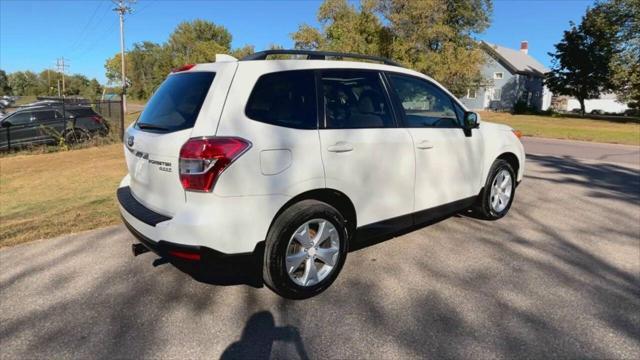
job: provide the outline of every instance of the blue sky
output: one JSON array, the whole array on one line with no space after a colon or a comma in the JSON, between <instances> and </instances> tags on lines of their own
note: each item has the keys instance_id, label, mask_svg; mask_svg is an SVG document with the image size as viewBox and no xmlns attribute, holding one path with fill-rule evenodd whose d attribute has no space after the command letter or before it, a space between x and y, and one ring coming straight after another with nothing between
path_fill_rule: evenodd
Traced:
<instances>
[{"instance_id":1,"label":"blue sky","mask_svg":"<svg viewBox=\"0 0 640 360\"><path fill-rule=\"evenodd\" d=\"M0 67L8 72L23 70L39 71L55 65L55 59L63 56L69 60L71 73L81 73L105 82L104 69L104 60L119 51L118 20L110 0L69 0L65 1L45 0L0 0ZM134 6L135 12L127 17L125 28L127 46L145 40L164 42L180 21L202 18L227 27L233 35L233 47L254 44L257 49L262 49L273 43L291 47L290 33L294 32L300 23L317 24L316 13L321 1L191 1L139 0ZM550 66L547 52L553 51L553 44L559 41L570 20L578 22L588 6L592 4L592 0L501 1L494 1L493 21L490 28L477 38L509 47L518 48L521 40L529 40L530 54L546 65Z\"/></svg>"}]
</instances>

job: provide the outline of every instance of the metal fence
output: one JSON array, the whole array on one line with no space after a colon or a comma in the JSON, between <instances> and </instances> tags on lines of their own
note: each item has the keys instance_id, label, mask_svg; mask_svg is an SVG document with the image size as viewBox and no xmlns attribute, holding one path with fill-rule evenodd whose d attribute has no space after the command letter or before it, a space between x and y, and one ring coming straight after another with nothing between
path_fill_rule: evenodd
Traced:
<instances>
[{"instance_id":1,"label":"metal fence","mask_svg":"<svg viewBox=\"0 0 640 360\"><path fill-rule=\"evenodd\" d=\"M110 142L121 141L124 128L124 114L121 100L108 100L92 101L74 98L39 98L36 102L8 109L6 113L0 120L0 151L9 151L43 145L56 145L73 146L90 141Z\"/></svg>"}]
</instances>

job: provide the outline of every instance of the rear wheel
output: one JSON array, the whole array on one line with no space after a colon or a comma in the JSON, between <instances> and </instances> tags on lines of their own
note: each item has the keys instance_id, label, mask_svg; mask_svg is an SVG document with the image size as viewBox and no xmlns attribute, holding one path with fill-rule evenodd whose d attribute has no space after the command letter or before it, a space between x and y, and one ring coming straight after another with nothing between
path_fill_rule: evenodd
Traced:
<instances>
[{"instance_id":1,"label":"rear wheel","mask_svg":"<svg viewBox=\"0 0 640 360\"><path fill-rule=\"evenodd\" d=\"M312 200L304 200L288 208L277 218L269 232L266 243L263 273L264 281L270 288L283 297L295 299L302 299L314 296L328 288L338 275L346 259L348 245L344 218L335 208L323 202Z\"/></svg>"},{"instance_id":2,"label":"rear wheel","mask_svg":"<svg viewBox=\"0 0 640 360\"><path fill-rule=\"evenodd\" d=\"M91 138L90 137L89 133L85 130L78 128L74 128L67 131L64 138L66 143L71 145L74 144L78 144L83 143L89 140Z\"/></svg>"},{"instance_id":3,"label":"rear wheel","mask_svg":"<svg viewBox=\"0 0 640 360\"><path fill-rule=\"evenodd\" d=\"M510 208L514 198L515 192L516 178L514 170L509 163L501 159L497 159L493 164L488 176L486 184L474 209L482 217L489 220L496 220L506 215Z\"/></svg>"}]
</instances>

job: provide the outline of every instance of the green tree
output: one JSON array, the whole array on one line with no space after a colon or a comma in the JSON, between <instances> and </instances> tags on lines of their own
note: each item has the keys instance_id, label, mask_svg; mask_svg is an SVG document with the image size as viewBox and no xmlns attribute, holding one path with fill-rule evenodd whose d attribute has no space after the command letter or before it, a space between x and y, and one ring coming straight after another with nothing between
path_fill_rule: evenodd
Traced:
<instances>
[{"instance_id":1,"label":"green tree","mask_svg":"<svg viewBox=\"0 0 640 360\"><path fill-rule=\"evenodd\" d=\"M603 9L600 5L587 10L579 25L571 24L571 28L564 32L563 38L555 47L555 53L548 53L552 58L552 69L547 75L545 82L551 91L557 94L573 96L579 101L582 115L585 111L585 100L599 97L601 93L609 91L615 87L612 81L610 63L617 53L616 40L618 29L617 25L610 22L603 14Z\"/></svg>"},{"instance_id":2,"label":"green tree","mask_svg":"<svg viewBox=\"0 0 640 360\"><path fill-rule=\"evenodd\" d=\"M6 73L5 71L0 69L0 96L3 95L8 95L12 93L12 90L9 84L8 78Z\"/></svg>"},{"instance_id":3,"label":"green tree","mask_svg":"<svg viewBox=\"0 0 640 360\"><path fill-rule=\"evenodd\" d=\"M255 49L253 45L246 45L242 47L235 49L231 52L231 55L238 59L240 59L255 52Z\"/></svg>"},{"instance_id":4,"label":"green tree","mask_svg":"<svg viewBox=\"0 0 640 360\"><path fill-rule=\"evenodd\" d=\"M220 53L229 53L231 49L231 43L232 37L229 31L225 27L216 25L211 22L199 19L189 22L181 22L170 36L167 44L171 51L174 58L181 64L212 62L215 58L215 54Z\"/></svg>"},{"instance_id":5,"label":"green tree","mask_svg":"<svg viewBox=\"0 0 640 360\"><path fill-rule=\"evenodd\" d=\"M319 8L317 17L322 27L317 29L305 24L300 25L298 31L292 34L296 49L314 49L374 55L386 55L386 31L376 13L378 2L373 0L363 0L358 8L344 0L325 0Z\"/></svg>"},{"instance_id":6,"label":"green tree","mask_svg":"<svg viewBox=\"0 0 640 360\"><path fill-rule=\"evenodd\" d=\"M636 107L640 107L640 0L610 0L612 1L601 2L596 5L602 10L598 13L604 22L615 28L616 34L614 41L617 50L612 57L610 65L612 88L616 93L619 100L627 102Z\"/></svg>"},{"instance_id":7,"label":"green tree","mask_svg":"<svg viewBox=\"0 0 640 360\"><path fill-rule=\"evenodd\" d=\"M226 28L204 20L197 20L190 22L184 22L178 25L165 44L161 44L145 41L133 45L132 49L126 52L125 56L127 81L129 85L127 91L132 98L141 99L147 99L173 69L188 63L204 63L214 61L216 53L228 53L239 58L254 52L253 46L249 45L231 51L231 35ZM105 64L106 76L110 84L121 84L121 66L120 53L106 60Z\"/></svg>"},{"instance_id":8,"label":"green tree","mask_svg":"<svg viewBox=\"0 0 640 360\"><path fill-rule=\"evenodd\" d=\"M471 87L476 87L483 82L480 69L484 61L484 54L478 47L472 35L483 32L489 25L492 8L492 0L426 0L422 1L402 0L362 0L359 9L344 0L325 0L318 11L318 19L322 25L319 29L303 24L292 35L296 48L330 50L351 52L389 57L430 76L442 83L456 95L461 96Z\"/></svg>"},{"instance_id":9,"label":"green tree","mask_svg":"<svg viewBox=\"0 0 640 360\"><path fill-rule=\"evenodd\" d=\"M24 96L27 95L42 95L46 94L46 85L42 82L37 74L33 72L29 71L17 71L19 72L10 73L8 76L8 83L11 88L14 95Z\"/></svg>"}]
</instances>

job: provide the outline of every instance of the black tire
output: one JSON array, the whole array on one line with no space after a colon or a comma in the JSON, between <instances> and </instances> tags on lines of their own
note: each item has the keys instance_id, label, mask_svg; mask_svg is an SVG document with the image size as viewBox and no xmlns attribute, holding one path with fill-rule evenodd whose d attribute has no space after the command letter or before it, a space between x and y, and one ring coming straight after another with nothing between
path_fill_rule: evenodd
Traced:
<instances>
[{"instance_id":1,"label":"black tire","mask_svg":"<svg viewBox=\"0 0 640 360\"><path fill-rule=\"evenodd\" d=\"M335 208L323 202L312 200L303 200L291 206L279 215L273 224L267 236L265 247L263 269L263 278L266 285L276 293L286 298L293 299L304 299L312 297L326 290L337 277L346 259L348 248L348 238L344 218ZM339 247L338 258L331 272L327 274L325 278L315 285L309 286L302 286L295 283L288 275L285 261L289 240L297 229L306 222L318 218L330 221L337 231L339 236Z\"/></svg>"},{"instance_id":2,"label":"black tire","mask_svg":"<svg viewBox=\"0 0 640 360\"><path fill-rule=\"evenodd\" d=\"M90 134L86 130L78 128L74 128L67 131L65 135L65 142L70 145L83 143L87 141L91 138Z\"/></svg>"},{"instance_id":3,"label":"black tire","mask_svg":"<svg viewBox=\"0 0 640 360\"><path fill-rule=\"evenodd\" d=\"M487 220L496 220L505 216L508 212L513 202L515 196L516 182L516 175L511 165L506 161L498 158L492 165L485 185L476 203L473 208L473 212L477 214L480 217ZM498 212L491 205L491 189L496 177L502 170L508 171L511 177L511 195L505 208Z\"/></svg>"}]
</instances>

